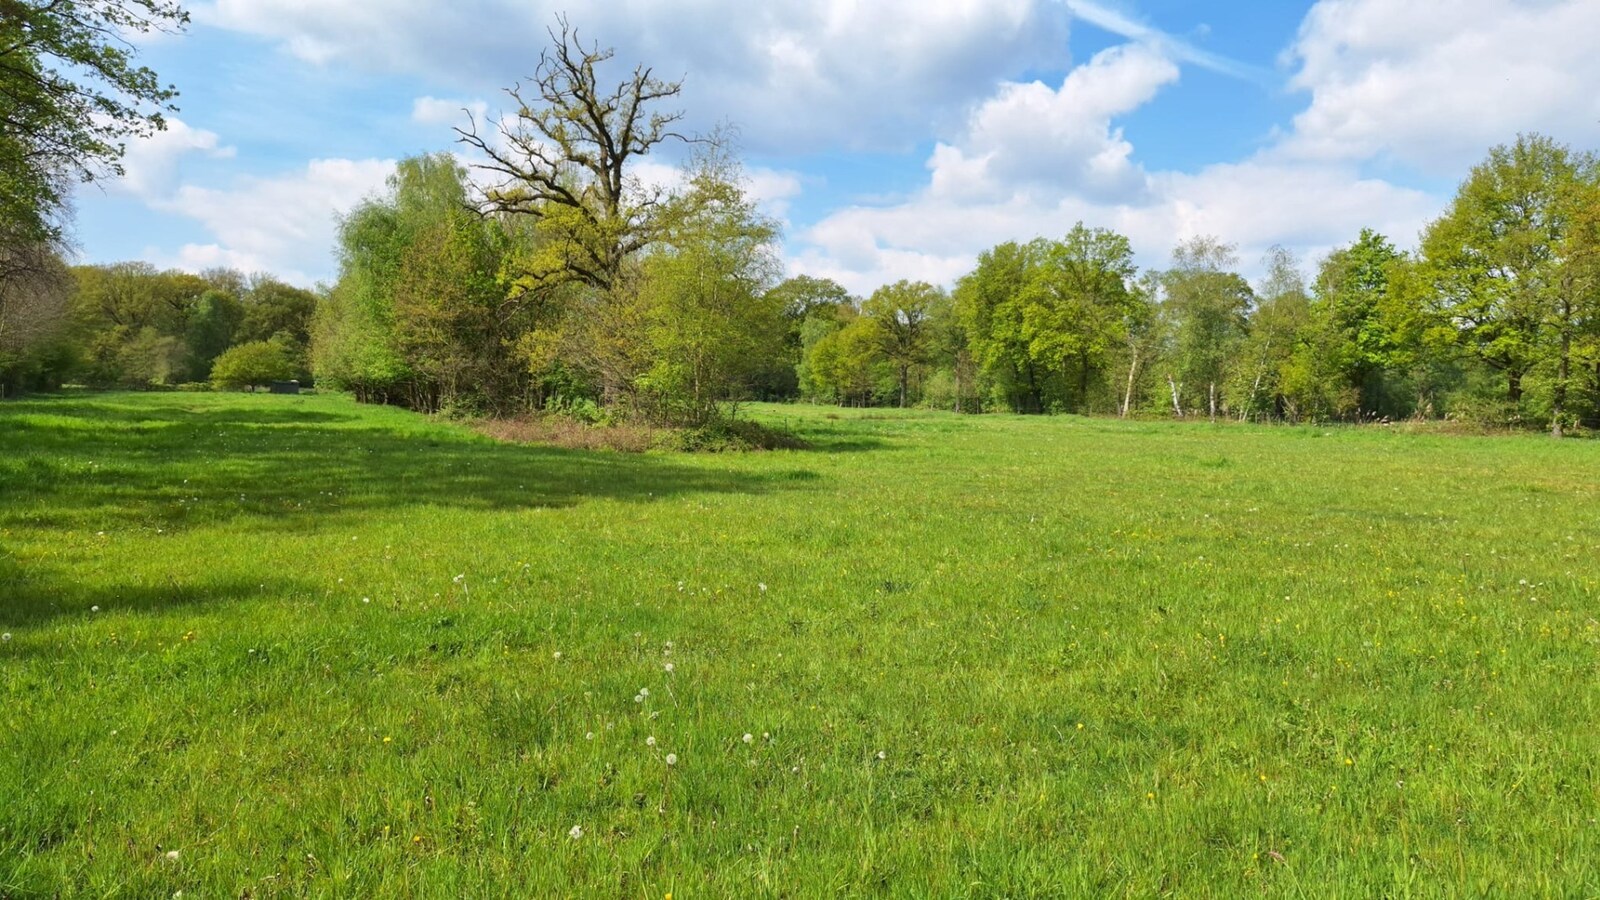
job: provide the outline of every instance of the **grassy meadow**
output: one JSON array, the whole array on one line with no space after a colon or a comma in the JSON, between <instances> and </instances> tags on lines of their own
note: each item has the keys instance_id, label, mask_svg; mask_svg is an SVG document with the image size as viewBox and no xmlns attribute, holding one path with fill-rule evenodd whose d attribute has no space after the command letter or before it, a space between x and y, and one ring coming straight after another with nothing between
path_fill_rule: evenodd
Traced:
<instances>
[{"instance_id":1,"label":"grassy meadow","mask_svg":"<svg viewBox=\"0 0 1600 900\"><path fill-rule=\"evenodd\" d=\"M812 449L731 455L629 454L499 444L454 425L332 396L105 394L0 403L0 866L0 897L511 897L1600 896L1600 443L1526 436L1486 438L1328 429L756 406L754 416L799 431Z\"/></svg>"}]
</instances>

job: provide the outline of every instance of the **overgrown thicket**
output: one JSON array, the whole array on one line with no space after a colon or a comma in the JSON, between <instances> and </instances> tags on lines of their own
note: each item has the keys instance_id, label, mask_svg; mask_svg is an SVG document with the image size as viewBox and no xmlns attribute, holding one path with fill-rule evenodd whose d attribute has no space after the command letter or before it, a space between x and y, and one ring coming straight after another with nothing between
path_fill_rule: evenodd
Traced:
<instances>
[{"instance_id":1,"label":"overgrown thicket","mask_svg":"<svg viewBox=\"0 0 1600 900\"><path fill-rule=\"evenodd\" d=\"M1322 260L1308 285L1291 253L1276 247L1264 262L1265 274L1253 288L1240 273L1234 248L1208 235L1181 243L1164 271L1137 272L1126 237L1078 224L1063 239L1005 243L988 250L949 295L930 285L900 283L863 300L812 289L830 299L807 310L800 328L799 392L808 399L855 405L928 405L963 410L1056 411L1298 421L1455 417L1492 425L1546 425L1558 436L1577 423L1600 427L1600 170L1594 158L1533 134L1492 150L1464 181L1449 209L1425 230L1417 253L1401 253L1387 237L1367 230Z\"/></svg>"}]
</instances>

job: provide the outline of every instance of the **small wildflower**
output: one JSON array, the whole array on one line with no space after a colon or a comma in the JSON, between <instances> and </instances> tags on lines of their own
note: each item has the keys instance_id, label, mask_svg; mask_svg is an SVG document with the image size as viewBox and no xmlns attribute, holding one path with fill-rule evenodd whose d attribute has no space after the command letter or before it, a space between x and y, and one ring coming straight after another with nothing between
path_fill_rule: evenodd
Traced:
<instances>
[{"instance_id":1,"label":"small wildflower","mask_svg":"<svg viewBox=\"0 0 1600 900\"><path fill-rule=\"evenodd\" d=\"M670 662L664 663L664 671L671 674L674 670L674 664Z\"/></svg>"},{"instance_id":2,"label":"small wildflower","mask_svg":"<svg viewBox=\"0 0 1600 900\"><path fill-rule=\"evenodd\" d=\"M668 753L665 758L666 765L670 767L676 765L678 761L678 756L674 753Z\"/></svg>"},{"instance_id":3,"label":"small wildflower","mask_svg":"<svg viewBox=\"0 0 1600 900\"><path fill-rule=\"evenodd\" d=\"M465 578L464 573L457 575L452 579L453 583L459 584L463 582Z\"/></svg>"},{"instance_id":4,"label":"small wildflower","mask_svg":"<svg viewBox=\"0 0 1600 900\"><path fill-rule=\"evenodd\" d=\"M1347 757L1344 762L1346 766L1353 766L1353 759Z\"/></svg>"},{"instance_id":5,"label":"small wildflower","mask_svg":"<svg viewBox=\"0 0 1600 900\"><path fill-rule=\"evenodd\" d=\"M770 733L764 731L762 737L764 741L770 741L771 739Z\"/></svg>"},{"instance_id":6,"label":"small wildflower","mask_svg":"<svg viewBox=\"0 0 1600 900\"><path fill-rule=\"evenodd\" d=\"M647 698L650 694L648 688L642 688L638 691L638 696L642 698Z\"/></svg>"},{"instance_id":7,"label":"small wildflower","mask_svg":"<svg viewBox=\"0 0 1600 900\"><path fill-rule=\"evenodd\" d=\"M12 634L8 632L6 633L0 634L0 642L9 642L12 638Z\"/></svg>"},{"instance_id":8,"label":"small wildflower","mask_svg":"<svg viewBox=\"0 0 1600 900\"><path fill-rule=\"evenodd\" d=\"M644 698L642 694L634 696L634 703L642 703Z\"/></svg>"},{"instance_id":9,"label":"small wildflower","mask_svg":"<svg viewBox=\"0 0 1600 900\"><path fill-rule=\"evenodd\" d=\"M759 591L763 593L767 591L767 585L764 583L758 583Z\"/></svg>"},{"instance_id":10,"label":"small wildflower","mask_svg":"<svg viewBox=\"0 0 1600 900\"><path fill-rule=\"evenodd\" d=\"M1147 792L1146 796L1147 800L1154 800L1156 795L1152 792Z\"/></svg>"},{"instance_id":11,"label":"small wildflower","mask_svg":"<svg viewBox=\"0 0 1600 900\"><path fill-rule=\"evenodd\" d=\"M579 825L575 825L569 830L568 834L570 839L575 840L581 839L584 833L582 827Z\"/></svg>"},{"instance_id":12,"label":"small wildflower","mask_svg":"<svg viewBox=\"0 0 1600 900\"><path fill-rule=\"evenodd\" d=\"M553 659L557 661L562 659L563 655L561 651L555 651L553 654Z\"/></svg>"},{"instance_id":13,"label":"small wildflower","mask_svg":"<svg viewBox=\"0 0 1600 900\"><path fill-rule=\"evenodd\" d=\"M362 600L363 604L371 604L371 597L363 597Z\"/></svg>"},{"instance_id":14,"label":"small wildflower","mask_svg":"<svg viewBox=\"0 0 1600 900\"><path fill-rule=\"evenodd\" d=\"M174 849L166 852L164 857L169 861L176 862L180 860L181 855L179 850Z\"/></svg>"},{"instance_id":15,"label":"small wildflower","mask_svg":"<svg viewBox=\"0 0 1600 900\"><path fill-rule=\"evenodd\" d=\"M1084 723L1080 722L1075 726L1079 730L1083 730L1085 726L1084 727Z\"/></svg>"},{"instance_id":16,"label":"small wildflower","mask_svg":"<svg viewBox=\"0 0 1600 900\"><path fill-rule=\"evenodd\" d=\"M100 607L97 604L91 607L91 613L97 613L100 611Z\"/></svg>"},{"instance_id":17,"label":"small wildflower","mask_svg":"<svg viewBox=\"0 0 1600 900\"><path fill-rule=\"evenodd\" d=\"M886 760L887 756L886 751L881 750L877 752L876 757L879 760Z\"/></svg>"},{"instance_id":18,"label":"small wildflower","mask_svg":"<svg viewBox=\"0 0 1600 900\"><path fill-rule=\"evenodd\" d=\"M657 745L657 740L653 735L646 738L646 742L647 746L653 747Z\"/></svg>"},{"instance_id":19,"label":"small wildflower","mask_svg":"<svg viewBox=\"0 0 1600 900\"><path fill-rule=\"evenodd\" d=\"M742 741L746 744L751 744L753 741L753 735L750 733L745 733L742 738Z\"/></svg>"},{"instance_id":20,"label":"small wildflower","mask_svg":"<svg viewBox=\"0 0 1600 900\"><path fill-rule=\"evenodd\" d=\"M585 740L593 741L594 737L594 734L591 730L590 732L586 732L585 736Z\"/></svg>"}]
</instances>

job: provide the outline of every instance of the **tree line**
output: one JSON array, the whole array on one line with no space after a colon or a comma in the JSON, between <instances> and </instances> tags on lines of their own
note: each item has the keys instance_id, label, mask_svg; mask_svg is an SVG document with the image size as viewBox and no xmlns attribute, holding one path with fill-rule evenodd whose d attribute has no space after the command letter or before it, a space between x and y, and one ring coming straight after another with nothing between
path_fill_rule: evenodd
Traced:
<instances>
[{"instance_id":1,"label":"tree line","mask_svg":"<svg viewBox=\"0 0 1600 900\"><path fill-rule=\"evenodd\" d=\"M929 284L893 284L862 300L838 297L810 312L803 327L799 388L808 399L857 405L918 403L961 410L1057 411L1128 415L1136 412L1251 420L1308 421L1456 417L1492 424L1540 423L1558 436L1575 424L1600 425L1600 163L1539 134L1491 150L1462 183L1448 209L1425 229L1416 252L1401 252L1387 237L1367 229L1320 261L1309 284L1292 253L1275 247L1263 262L1265 274L1254 287L1239 273L1235 249L1214 237L1200 236L1177 245L1165 270L1138 272L1126 237L1079 223L1064 237L991 247L948 294Z\"/></svg>"},{"instance_id":2,"label":"tree line","mask_svg":"<svg viewBox=\"0 0 1600 900\"><path fill-rule=\"evenodd\" d=\"M62 262L63 183L104 174L121 153L107 142L157 128L174 95L114 44L84 58L82 41L108 27L182 27L177 6L150 2L31 6L0 61L0 81L19 84L62 77L46 64L52 51L110 84L110 117L76 125L67 106L0 109L35 132L8 129L0 159L9 179L6 202L22 210L0 237L0 387L9 393L75 381L95 386L250 385L297 375L376 401L435 411L509 416L531 411L699 427L726 420L744 399L1011 411L1308 421L1457 417L1493 424L1600 427L1600 172L1595 156L1531 134L1489 151L1410 253L1369 229L1318 261L1309 279L1289 251L1272 249L1254 286L1244 276L1234 247L1211 235L1180 242L1165 268L1140 271L1127 236L1079 222L1064 235L992 246L952 288L905 280L858 297L826 278L781 278L779 227L751 201L728 135L685 135L678 113L661 108L682 90L643 65L608 84L613 58L559 18L531 81L509 92L514 115L456 130L474 164L443 152L402 160L386 188L342 218L336 283L307 292L259 274L159 272L142 264L71 268ZM639 179L638 161L672 143L688 159L667 185Z\"/></svg>"}]
</instances>

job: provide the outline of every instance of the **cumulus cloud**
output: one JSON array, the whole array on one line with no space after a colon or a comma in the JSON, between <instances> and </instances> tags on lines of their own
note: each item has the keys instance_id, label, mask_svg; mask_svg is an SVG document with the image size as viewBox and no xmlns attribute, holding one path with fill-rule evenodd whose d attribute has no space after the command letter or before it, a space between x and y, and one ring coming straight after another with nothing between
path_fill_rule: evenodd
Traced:
<instances>
[{"instance_id":1,"label":"cumulus cloud","mask_svg":"<svg viewBox=\"0 0 1600 900\"><path fill-rule=\"evenodd\" d=\"M268 271L295 283L310 285L331 270L338 216L380 189L395 166L393 160L358 160L330 159L310 161L302 170L270 176L241 177L224 189L185 185L167 197L152 199L151 206L195 220L215 239L214 243L185 245L172 262L184 268L200 269L216 265Z\"/></svg>"},{"instance_id":2,"label":"cumulus cloud","mask_svg":"<svg viewBox=\"0 0 1600 900\"><path fill-rule=\"evenodd\" d=\"M237 154L234 147L222 145L219 136L213 132L192 127L181 119L168 118L166 129L147 138L129 143L123 157L124 177L107 182L112 191L145 198L163 196L175 190L184 158L193 154L214 158L232 158Z\"/></svg>"},{"instance_id":3,"label":"cumulus cloud","mask_svg":"<svg viewBox=\"0 0 1600 900\"><path fill-rule=\"evenodd\" d=\"M992 196L998 192L1034 186L1078 191L1091 197L1123 197L1143 190L1145 174L1131 159L1132 147L1112 124L1113 118L1146 104L1162 86L1178 80L1178 67L1155 49L1140 45L1125 45L1105 50L1068 74L1058 90L1039 82L1006 84L972 114L963 138L955 146L940 144L929 161L934 194Z\"/></svg>"},{"instance_id":4,"label":"cumulus cloud","mask_svg":"<svg viewBox=\"0 0 1600 900\"><path fill-rule=\"evenodd\" d=\"M1291 85L1310 94L1309 106L1296 117L1281 149L1287 154L1310 160L1359 160L1384 157L1434 173L1456 173L1481 157L1489 146L1509 141L1520 131L1543 131L1565 141L1592 144L1600 138L1600 57L1593 44L1600 31L1600 5L1590 0L1410 0L1321 0L1309 11L1286 58L1297 67Z\"/></svg>"},{"instance_id":5,"label":"cumulus cloud","mask_svg":"<svg viewBox=\"0 0 1600 900\"><path fill-rule=\"evenodd\" d=\"M637 62L647 62L666 79L687 75L683 99L696 128L707 129L728 118L739 124L748 146L756 153L837 146L906 148L926 134L930 123L953 122L998 81L1020 70L1062 68L1067 62L1068 9L1054 0L953 0L932 5L919 0L782 0L753 4L738 0L707 0L694 4L593 4L570 18L583 36L617 49L617 79ZM310 3L303 0L217 0L195 7L196 17L213 25L275 39L288 52L313 64L351 64L371 71L422 74L478 96L529 76L549 38L546 32L564 6L553 1L469 0L444 5L428 0L348 0L338 3Z\"/></svg>"}]
</instances>

